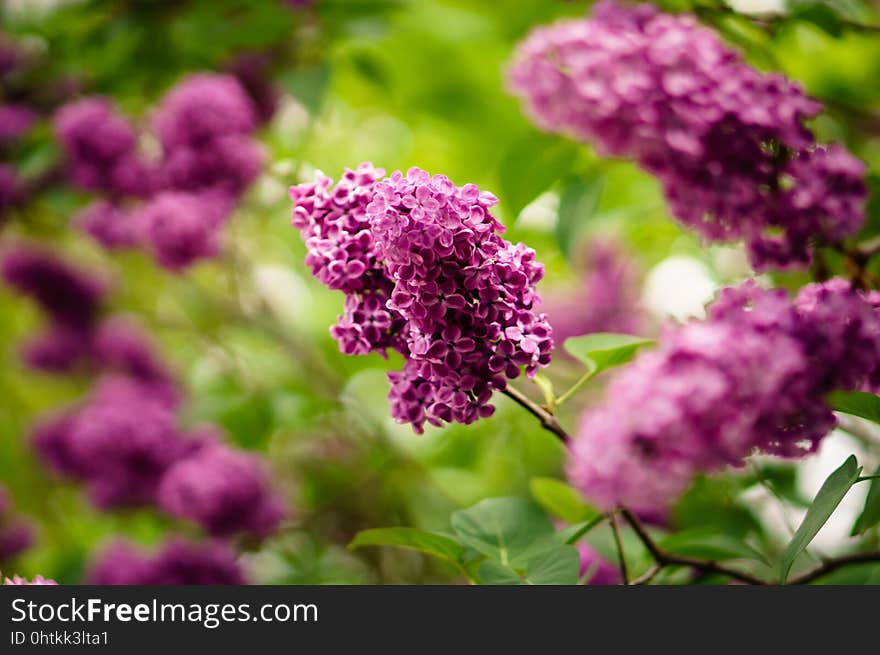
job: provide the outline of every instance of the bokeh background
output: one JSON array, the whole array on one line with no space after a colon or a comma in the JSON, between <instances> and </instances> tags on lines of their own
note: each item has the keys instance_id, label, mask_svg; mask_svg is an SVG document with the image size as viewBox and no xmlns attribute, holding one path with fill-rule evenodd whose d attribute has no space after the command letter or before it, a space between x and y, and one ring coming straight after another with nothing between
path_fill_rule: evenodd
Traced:
<instances>
[{"instance_id":1,"label":"bokeh background","mask_svg":"<svg viewBox=\"0 0 880 655\"><path fill-rule=\"evenodd\" d=\"M629 162L601 160L585 146L535 130L505 88L504 73L515 44L534 26L589 11L589 3L552 0L321 0L288 3L281 0L8 0L0 3L3 36L29 53L28 74L4 83L4 94L28 90L43 118L6 155L25 176L48 181L3 217L2 243L42 242L111 280L110 309L134 316L151 334L186 390L185 422L218 424L233 444L262 454L294 512L276 537L242 546L244 565L255 583L461 583L455 571L415 553L387 548L345 549L357 530L399 524L443 531L452 511L491 496L528 496L532 477L562 475L563 448L507 398L498 398L496 415L470 426L452 425L417 435L389 418L385 373L400 361L342 355L327 331L342 309L343 296L320 285L303 264L306 249L290 223L289 185L311 180L316 169L333 177L365 160L391 171L416 166L491 190L502 200L496 216L508 226L507 238L534 247L548 272L539 288L554 326L564 337L600 330L653 336L662 322L700 315L715 289L751 274L739 247L707 247L671 221L656 182ZM222 254L179 275L165 271L139 250L110 254L71 226L71 217L93 197L52 176L60 155L50 125L55 107L79 95L104 94L141 125L164 90L193 71L229 71L241 53L258 53L267 63L258 81L278 94L274 111L256 135L267 152L266 164L224 229ZM44 320L33 304L0 286L0 480L9 492L14 514L32 525L34 543L0 569L79 583L91 552L119 534L147 545L189 528L148 509L100 513L78 487L50 476L33 455L28 436L36 417L81 398L90 383L86 377L45 375L25 367L18 347ZM812 125L822 141L841 140L870 166L872 185L880 168L880 33L853 26L877 24L877 8L859 0L729 5L672 0L667 9L694 9L757 67L785 71L829 107ZM851 451L871 470L878 462L880 442L869 426L857 425L858 439L840 432L826 440L821 453L796 467L768 458L737 472L697 481L672 514L676 530L716 528L771 553L779 551L825 476ZM849 526L861 503L857 488L813 545L819 554L845 545ZM560 390L580 376L579 365L560 350L548 374ZM564 409L561 419L568 426L601 390L601 377ZM853 567L826 581L880 582L880 566ZM733 12L769 9L785 13L765 26ZM609 536L599 529L590 540L610 557ZM807 278L777 273L774 284L797 286ZM876 194L867 231L880 230ZM537 398L537 388L522 379L517 386ZM156 148L144 130L142 149Z\"/></svg>"}]
</instances>

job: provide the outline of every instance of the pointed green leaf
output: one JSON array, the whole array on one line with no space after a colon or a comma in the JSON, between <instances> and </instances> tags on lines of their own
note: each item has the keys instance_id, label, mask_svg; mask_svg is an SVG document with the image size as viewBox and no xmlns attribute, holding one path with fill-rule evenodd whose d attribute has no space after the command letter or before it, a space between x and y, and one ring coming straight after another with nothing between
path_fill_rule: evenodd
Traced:
<instances>
[{"instance_id":1,"label":"pointed green leaf","mask_svg":"<svg viewBox=\"0 0 880 655\"><path fill-rule=\"evenodd\" d=\"M455 563L461 562L464 552L462 545L452 538L438 533L424 531L416 528L402 527L391 527L364 530L355 535L348 548L353 549L365 546L393 546L411 549Z\"/></svg>"},{"instance_id":2,"label":"pointed green leaf","mask_svg":"<svg viewBox=\"0 0 880 655\"><path fill-rule=\"evenodd\" d=\"M698 528L675 533L668 536L658 541L658 545L665 550L677 554L719 561L734 559L765 559L755 549L735 538L725 534L720 533L716 530Z\"/></svg>"},{"instance_id":3,"label":"pointed green leaf","mask_svg":"<svg viewBox=\"0 0 880 655\"><path fill-rule=\"evenodd\" d=\"M628 362L633 359L638 349L644 346L653 344L653 340L626 334L602 333L594 333L566 339L564 343L565 350L586 364L593 376L605 370Z\"/></svg>"},{"instance_id":4,"label":"pointed green leaf","mask_svg":"<svg viewBox=\"0 0 880 655\"><path fill-rule=\"evenodd\" d=\"M880 478L874 478L871 482L862 512L856 521L852 529L852 536L860 534L880 523ZM875 472L875 475L880 475L880 466Z\"/></svg>"},{"instance_id":5,"label":"pointed green leaf","mask_svg":"<svg viewBox=\"0 0 880 655\"><path fill-rule=\"evenodd\" d=\"M538 552L556 545L553 526L547 516L531 502L517 498L494 498L484 500L470 508L458 511L452 515L451 524L461 542L483 554L509 567L521 565Z\"/></svg>"},{"instance_id":6,"label":"pointed green leaf","mask_svg":"<svg viewBox=\"0 0 880 655\"><path fill-rule=\"evenodd\" d=\"M852 392L836 391L829 394L828 399L833 409L837 411L869 420L876 423L880 424L880 397L872 393L864 392Z\"/></svg>"},{"instance_id":7,"label":"pointed green leaf","mask_svg":"<svg viewBox=\"0 0 880 655\"><path fill-rule=\"evenodd\" d=\"M857 480L861 471L855 457L851 455L847 460L826 479L809 508L802 522L783 554L780 566L780 573L781 581L785 582L795 560L813 539L840 503L848 491Z\"/></svg>"},{"instance_id":8,"label":"pointed green leaf","mask_svg":"<svg viewBox=\"0 0 880 655\"><path fill-rule=\"evenodd\" d=\"M558 479L545 477L537 477L530 480L530 489L533 497L547 512L569 523L577 523L589 520L599 514L598 510L589 505L580 492Z\"/></svg>"}]
</instances>

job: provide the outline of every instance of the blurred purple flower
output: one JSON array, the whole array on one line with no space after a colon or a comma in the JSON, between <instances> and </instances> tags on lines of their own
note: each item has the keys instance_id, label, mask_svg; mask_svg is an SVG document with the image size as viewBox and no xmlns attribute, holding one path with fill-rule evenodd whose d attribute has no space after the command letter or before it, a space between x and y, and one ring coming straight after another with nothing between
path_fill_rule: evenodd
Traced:
<instances>
[{"instance_id":1,"label":"blurred purple flower","mask_svg":"<svg viewBox=\"0 0 880 655\"><path fill-rule=\"evenodd\" d=\"M153 175L146 163L139 158L136 151L136 135L131 125L117 113L108 99L92 97L66 104L55 115L55 131L66 156L69 176L72 182L83 189L106 192L115 195L144 196L152 190Z\"/></svg>"},{"instance_id":2,"label":"blurred purple flower","mask_svg":"<svg viewBox=\"0 0 880 655\"><path fill-rule=\"evenodd\" d=\"M230 75L207 73L200 73L188 76L176 84L161 101L154 115L153 126L166 151L172 151L181 147L198 149L220 137L249 134L256 128L256 114L253 104L236 78Z\"/></svg>"},{"instance_id":3,"label":"blurred purple flower","mask_svg":"<svg viewBox=\"0 0 880 655\"><path fill-rule=\"evenodd\" d=\"M101 200L94 202L78 213L74 219L76 226L91 237L106 249L113 249L130 247L136 245L138 241L136 227L133 219L129 212L110 202Z\"/></svg>"},{"instance_id":4,"label":"blurred purple flower","mask_svg":"<svg viewBox=\"0 0 880 655\"><path fill-rule=\"evenodd\" d=\"M604 0L595 7L592 19L566 21L535 30L519 47L510 72L511 90L524 100L528 112L540 127L592 143L605 155L631 157L660 180L675 217L710 241L745 239L755 267L802 265L809 261L809 236L819 236L833 241L856 232L863 221L866 193L864 164L837 145L827 149L817 146L804 121L818 114L822 105L805 96L800 87L779 75L762 73L752 68L692 16L663 14L650 5L626 6Z\"/></svg>"},{"instance_id":5,"label":"blurred purple flower","mask_svg":"<svg viewBox=\"0 0 880 655\"><path fill-rule=\"evenodd\" d=\"M85 405L74 412L65 413L37 427L33 437L35 448L47 464L58 472L85 482L94 503L101 508L146 504L154 501L160 480L171 464L187 452L188 446L175 425L175 417L163 398L154 397L149 388L132 380L117 376L107 376L99 381Z\"/></svg>"},{"instance_id":6,"label":"blurred purple flower","mask_svg":"<svg viewBox=\"0 0 880 655\"><path fill-rule=\"evenodd\" d=\"M661 512L684 490L697 473L742 465L743 458L756 451L790 457L811 453L837 423L824 397L834 389L857 390L876 382L880 373L880 312L870 299L843 280L836 279L804 288L793 303L781 291L765 291L752 282L722 291L710 309L707 321L666 328L657 350L644 353L612 379L603 402L582 415L576 438L571 442L568 475L574 485L593 501L608 508L622 504L641 512Z\"/></svg>"},{"instance_id":7,"label":"blurred purple flower","mask_svg":"<svg viewBox=\"0 0 880 655\"><path fill-rule=\"evenodd\" d=\"M12 141L18 138L28 131L37 120L37 115L35 111L29 107L21 104L10 103L8 104L0 104L0 144Z\"/></svg>"},{"instance_id":8,"label":"blurred purple flower","mask_svg":"<svg viewBox=\"0 0 880 655\"><path fill-rule=\"evenodd\" d=\"M227 210L225 199L214 194L199 194L167 191L157 195L135 213L135 218L141 238L159 264L172 271L179 272L201 259L215 257L219 249L218 231Z\"/></svg>"},{"instance_id":9,"label":"blurred purple flower","mask_svg":"<svg viewBox=\"0 0 880 655\"><path fill-rule=\"evenodd\" d=\"M580 280L576 290L567 293L552 295L540 306L547 315L548 321L553 327L554 339L559 343L570 337L599 332L638 334L643 327L644 317L639 302L638 287L633 267L615 247L608 243L592 242L587 249Z\"/></svg>"},{"instance_id":10,"label":"blurred purple flower","mask_svg":"<svg viewBox=\"0 0 880 655\"><path fill-rule=\"evenodd\" d=\"M172 539L164 544L158 552L151 554L142 553L133 545L124 541L117 542L104 549L93 561L87 577L89 584L105 585L241 585L246 583L243 573L236 560L235 553L225 544L217 542L192 543L179 539Z\"/></svg>"},{"instance_id":11,"label":"blurred purple flower","mask_svg":"<svg viewBox=\"0 0 880 655\"><path fill-rule=\"evenodd\" d=\"M227 70L238 80L249 96L253 104L260 123L268 122L273 116L277 108L280 96L279 88L271 81L271 58L267 53L255 52L246 52L238 55L229 63Z\"/></svg>"},{"instance_id":12,"label":"blurred purple flower","mask_svg":"<svg viewBox=\"0 0 880 655\"><path fill-rule=\"evenodd\" d=\"M6 282L17 291L29 297L41 307L55 323L74 329L88 329L96 322L105 292L105 285L96 278L80 270L49 251L29 246L18 246L5 253L2 262L2 274Z\"/></svg>"},{"instance_id":13,"label":"blurred purple flower","mask_svg":"<svg viewBox=\"0 0 880 655\"><path fill-rule=\"evenodd\" d=\"M282 501L272 490L262 462L255 456L233 450L219 443L208 443L190 456L174 464L168 471L162 481L159 492L159 506L171 515L196 522L213 536L227 536L246 531L262 538L275 531L285 514Z\"/></svg>"}]
</instances>

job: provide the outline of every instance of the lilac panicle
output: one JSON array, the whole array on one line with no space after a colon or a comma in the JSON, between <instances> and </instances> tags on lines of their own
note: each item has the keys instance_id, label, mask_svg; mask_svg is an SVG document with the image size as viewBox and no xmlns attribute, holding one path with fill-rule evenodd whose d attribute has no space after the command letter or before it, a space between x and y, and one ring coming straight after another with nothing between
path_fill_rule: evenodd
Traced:
<instances>
[{"instance_id":1,"label":"lilac panicle","mask_svg":"<svg viewBox=\"0 0 880 655\"><path fill-rule=\"evenodd\" d=\"M8 560L25 550L33 543L33 532L29 523L21 519L14 514L9 494L4 486L0 484L0 561Z\"/></svg>"},{"instance_id":2,"label":"lilac panicle","mask_svg":"<svg viewBox=\"0 0 880 655\"><path fill-rule=\"evenodd\" d=\"M60 474L84 481L95 504L103 508L148 504L155 501L157 490L162 477L171 464L187 452L189 444L180 437L172 411L168 408L165 398L152 395L149 388L133 380L119 376L107 376L100 381L85 404L76 410L65 413L37 427L33 436L34 446L46 463Z\"/></svg>"},{"instance_id":3,"label":"lilac panicle","mask_svg":"<svg viewBox=\"0 0 880 655\"><path fill-rule=\"evenodd\" d=\"M111 544L96 556L91 565L87 577L89 583L99 585L239 585L247 583L232 550L225 544L217 542L191 543L178 538L172 538L155 553L144 553L129 542L119 541Z\"/></svg>"},{"instance_id":4,"label":"lilac panicle","mask_svg":"<svg viewBox=\"0 0 880 655\"><path fill-rule=\"evenodd\" d=\"M710 241L745 239L754 267L802 265L809 261L809 240L814 237L831 241L853 234L864 220L865 165L839 146L819 147L803 122L819 113L822 105L804 95L800 87L779 75L762 73L752 68L692 16L663 14L649 5L628 6L606 1L596 5L592 19L571 20L536 29L519 47L510 71L510 87L524 102L529 115L545 130L564 133L593 144L604 155L632 158L660 180L674 217Z\"/></svg>"},{"instance_id":5,"label":"lilac panicle","mask_svg":"<svg viewBox=\"0 0 880 655\"><path fill-rule=\"evenodd\" d=\"M2 259L2 274L6 282L17 291L29 297L41 307L55 323L74 329L86 329L91 327L97 318L105 292L105 285L98 279L76 268L68 262L48 251L28 246L19 246L7 252Z\"/></svg>"},{"instance_id":6,"label":"lilac panicle","mask_svg":"<svg viewBox=\"0 0 880 655\"><path fill-rule=\"evenodd\" d=\"M504 228L489 212L497 200L471 183L460 188L443 175L432 176L416 167L380 180L384 172L364 163L357 170L347 170L337 186L320 174L316 182L290 189L294 204L293 225L301 230L309 251L306 261L315 276L329 287L346 293L345 314L332 331L343 352L353 355L394 348L408 360L401 371L390 373L392 416L422 432L425 421L436 426L448 422L470 423L493 412L492 391L505 389L508 379L517 377L523 367L530 376L549 363L553 344L549 323L534 310L539 301L535 286L544 274L531 249L505 241L500 235Z\"/></svg>"},{"instance_id":7,"label":"lilac panicle","mask_svg":"<svg viewBox=\"0 0 880 655\"><path fill-rule=\"evenodd\" d=\"M105 248L110 250L131 247L137 244L138 240L134 222L129 212L119 206L104 200L94 202L78 213L73 220L76 226Z\"/></svg>"},{"instance_id":8,"label":"lilac panicle","mask_svg":"<svg viewBox=\"0 0 880 655\"><path fill-rule=\"evenodd\" d=\"M152 191L152 173L136 152L137 138L133 128L105 98L91 97L68 104L57 111L55 118L55 132L66 156L69 177L73 183L84 189L105 192L116 195L142 196Z\"/></svg>"},{"instance_id":9,"label":"lilac panicle","mask_svg":"<svg viewBox=\"0 0 880 655\"><path fill-rule=\"evenodd\" d=\"M192 265L200 259L213 257L219 252L219 238L218 231L228 207L225 198L211 194L201 194L167 191L154 196L147 204L137 210L134 218L141 238L160 265L173 271L180 271Z\"/></svg>"},{"instance_id":10,"label":"lilac panicle","mask_svg":"<svg viewBox=\"0 0 880 655\"><path fill-rule=\"evenodd\" d=\"M211 535L221 537L246 532L262 537L270 534L277 528L284 515L283 504L270 487L268 476L261 461L255 456L236 451L217 443L208 443L193 454L173 465L164 476L159 491L159 504L169 515L191 520L200 525Z\"/></svg>"},{"instance_id":11,"label":"lilac panicle","mask_svg":"<svg viewBox=\"0 0 880 655\"><path fill-rule=\"evenodd\" d=\"M707 321L666 328L657 349L642 354L611 381L604 401L583 414L570 450L568 473L572 483L603 508L624 504L636 511L661 512L685 489L696 474L742 463L744 458L757 451L794 458L815 451L822 438L837 424L825 397L832 390L861 390L875 384L880 370L880 311L870 298L840 278L805 287L792 303L782 291L763 290L753 282L723 290L709 309Z\"/></svg>"},{"instance_id":12,"label":"lilac panicle","mask_svg":"<svg viewBox=\"0 0 880 655\"><path fill-rule=\"evenodd\" d=\"M256 128L256 114L253 104L236 78L230 75L207 73L197 73L184 78L167 93L156 110L152 125L160 141L168 151L181 147L198 148L221 136L238 134L248 135Z\"/></svg>"}]
</instances>

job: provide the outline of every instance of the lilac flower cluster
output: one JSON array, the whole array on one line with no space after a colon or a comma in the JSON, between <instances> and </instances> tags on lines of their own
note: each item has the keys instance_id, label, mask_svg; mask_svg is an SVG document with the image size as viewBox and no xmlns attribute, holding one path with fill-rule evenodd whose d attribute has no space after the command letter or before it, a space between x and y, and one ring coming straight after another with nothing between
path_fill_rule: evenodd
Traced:
<instances>
[{"instance_id":1,"label":"lilac flower cluster","mask_svg":"<svg viewBox=\"0 0 880 655\"><path fill-rule=\"evenodd\" d=\"M70 180L78 186L107 195L79 212L74 223L107 249L144 245L160 265L178 273L202 258L211 258L217 254L219 232L242 194L259 173L264 155L252 135L257 125L257 109L235 76L219 74L194 74L181 81L163 97L152 118L152 128L163 150L160 161L150 162L138 154L136 129L103 98L87 98L63 107L55 116L56 133L66 155Z\"/></svg>"},{"instance_id":2,"label":"lilac flower cluster","mask_svg":"<svg viewBox=\"0 0 880 655\"><path fill-rule=\"evenodd\" d=\"M119 541L111 544L95 557L87 575L88 584L101 585L240 585L246 582L233 550L226 544L213 541L194 543L175 538L168 541L155 553L144 553L127 541Z\"/></svg>"},{"instance_id":3,"label":"lilac flower cluster","mask_svg":"<svg viewBox=\"0 0 880 655\"><path fill-rule=\"evenodd\" d=\"M11 559L29 547L33 542L33 532L28 522L15 516L7 489L0 484L0 561Z\"/></svg>"},{"instance_id":4,"label":"lilac flower cluster","mask_svg":"<svg viewBox=\"0 0 880 655\"><path fill-rule=\"evenodd\" d=\"M880 311L874 299L852 288L847 281L837 279L803 288L793 303L780 291L765 291L752 282L722 291L709 310L708 320L666 329L656 350L644 353L617 375L608 387L605 401L583 414L570 449L568 472L571 482L595 502L609 508L622 504L636 511L654 513L664 510L688 485L696 473L717 470L726 465L742 465L743 458L756 451L789 457L811 453L837 422L824 397L833 389L859 390L876 385L880 371Z\"/></svg>"},{"instance_id":5,"label":"lilac flower cluster","mask_svg":"<svg viewBox=\"0 0 880 655\"><path fill-rule=\"evenodd\" d=\"M524 366L529 376L549 363L553 344L545 316L534 311L539 299L534 287L544 274L531 249L505 241L500 235L504 228L489 212L497 200L471 183L459 188L443 175L432 176L417 168L382 179L384 171L363 163L357 170L347 170L337 186L320 174L316 183L292 187L293 225L300 229L309 251L306 260L316 277L329 287L346 293L345 313L331 331L345 354L383 353L390 347L407 358L403 370L390 373L392 415L421 433L425 421L437 426L447 422L470 423L493 412L492 391L505 389L508 379L517 377Z\"/></svg>"},{"instance_id":6,"label":"lilac flower cluster","mask_svg":"<svg viewBox=\"0 0 880 655\"><path fill-rule=\"evenodd\" d=\"M599 332L639 334L645 319L639 303L637 278L631 264L617 247L610 243L592 242L587 249L578 286L574 290L548 297L542 306L552 326L555 340L561 342L570 337Z\"/></svg>"},{"instance_id":7,"label":"lilac flower cluster","mask_svg":"<svg viewBox=\"0 0 880 655\"><path fill-rule=\"evenodd\" d=\"M166 366L160 361L145 334L127 318L101 315L106 286L47 251L21 247L7 253L2 262L3 276L10 285L39 304L51 320L51 326L37 342L45 351L37 363L53 373L68 372L75 363L99 375L86 401L42 421L33 431L33 444L43 461L58 474L84 483L95 505L104 508L150 504L165 508L172 515L193 520L213 535L227 536L244 531L264 537L277 527L284 515L283 505L272 489L268 476L255 458L220 444L218 436L188 433L178 425L177 411L183 398ZM25 354L34 365L33 343Z\"/></svg>"},{"instance_id":8,"label":"lilac flower cluster","mask_svg":"<svg viewBox=\"0 0 880 655\"><path fill-rule=\"evenodd\" d=\"M840 146L820 147L802 122L820 112L822 105L805 96L800 88L780 75L758 73L691 16L662 14L650 5L624 6L607 0L596 5L592 19L569 21L536 30L520 45L510 72L510 88L523 99L530 115L542 129L565 133L594 144L605 155L631 157L661 181L674 217L710 241L745 239L754 267L803 265L810 260L810 241L814 238L834 242L855 232L863 222L866 195L865 166Z\"/></svg>"},{"instance_id":9,"label":"lilac flower cluster","mask_svg":"<svg viewBox=\"0 0 880 655\"><path fill-rule=\"evenodd\" d=\"M580 566L579 573L580 577L588 576L587 584L599 586L606 586L623 584L619 569L601 555L585 541L583 540L576 545L580 559Z\"/></svg>"}]
</instances>

